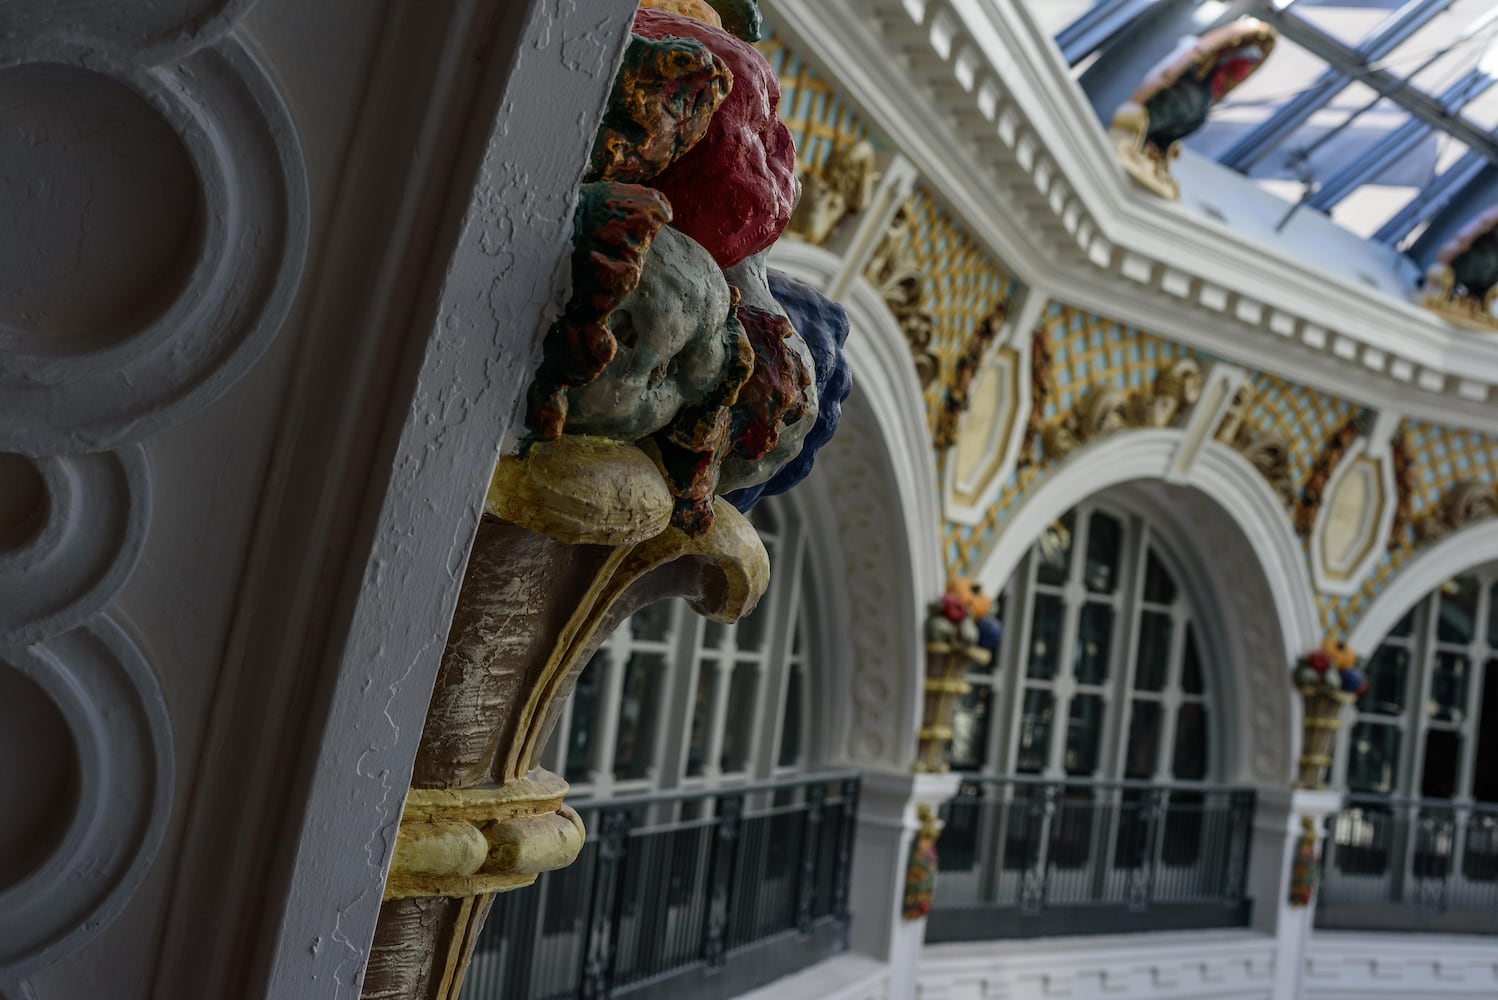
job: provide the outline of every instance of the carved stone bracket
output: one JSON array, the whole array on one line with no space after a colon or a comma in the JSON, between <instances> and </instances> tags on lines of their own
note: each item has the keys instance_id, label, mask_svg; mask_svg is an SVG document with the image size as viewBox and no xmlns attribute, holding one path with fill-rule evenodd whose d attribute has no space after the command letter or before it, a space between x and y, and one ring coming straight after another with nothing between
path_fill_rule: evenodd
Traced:
<instances>
[{"instance_id":1,"label":"carved stone bracket","mask_svg":"<svg viewBox=\"0 0 1498 1000\"><path fill-rule=\"evenodd\" d=\"M563 803L567 783L535 764L581 670L613 628L641 607L667 597L684 596L699 613L718 621L735 621L753 609L769 581L768 555L752 525L723 499L716 500L713 527L695 538L668 524L673 501L654 462L637 446L572 435L534 445L526 456L503 458L493 477L421 739L365 982L364 996L451 1000L493 893L529 885L539 874L572 863L584 842L578 815Z\"/></svg>"},{"instance_id":2,"label":"carved stone bracket","mask_svg":"<svg viewBox=\"0 0 1498 1000\"><path fill-rule=\"evenodd\" d=\"M1216 441L1237 451L1255 467L1289 508L1297 504L1296 489L1290 464L1291 450L1287 442L1264 434L1248 421L1247 416L1253 405L1254 394L1247 386L1241 386L1237 391L1215 434Z\"/></svg>"},{"instance_id":3,"label":"carved stone bracket","mask_svg":"<svg viewBox=\"0 0 1498 1000\"><path fill-rule=\"evenodd\" d=\"M1160 428L1173 426L1184 419L1200 397L1204 376L1196 361L1183 357L1160 369L1152 388L1130 392L1110 386L1095 386L1071 413L1041 431L1046 457L1051 460L1060 460L1084 443L1101 439L1126 428Z\"/></svg>"},{"instance_id":4,"label":"carved stone bracket","mask_svg":"<svg viewBox=\"0 0 1498 1000\"><path fill-rule=\"evenodd\" d=\"M880 177L873 148L866 140L833 148L822 164L808 167L803 171L801 195L786 232L815 245L825 245L844 220L863 211L871 202Z\"/></svg>"},{"instance_id":5,"label":"carved stone bracket","mask_svg":"<svg viewBox=\"0 0 1498 1000\"><path fill-rule=\"evenodd\" d=\"M939 373L939 360L931 349L936 321L925 305L925 281L923 271L911 248L915 222L908 200L896 212L889 229L873 256L866 272L869 280L893 314L910 347L917 374L922 386L930 386Z\"/></svg>"}]
</instances>

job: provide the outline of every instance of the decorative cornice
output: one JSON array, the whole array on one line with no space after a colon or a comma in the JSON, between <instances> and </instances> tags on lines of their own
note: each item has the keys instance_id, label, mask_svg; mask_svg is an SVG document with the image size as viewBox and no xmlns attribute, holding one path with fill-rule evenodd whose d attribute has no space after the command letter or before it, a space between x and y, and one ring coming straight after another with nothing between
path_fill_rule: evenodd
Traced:
<instances>
[{"instance_id":1,"label":"decorative cornice","mask_svg":"<svg viewBox=\"0 0 1498 1000\"><path fill-rule=\"evenodd\" d=\"M1093 112L1052 42L1015 0L776 0L769 5L778 28L817 56L850 98L912 160L965 224L1026 282L1061 300L1132 323L1246 366L1281 375L1368 406L1394 405L1410 416L1498 431L1498 343L1452 327L1417 306L1315 270L1280 251L1245 239L1226 226L1130 187ZM885 66L901 66L906 77L893 87Z\"/></svg>"}]
</instances>

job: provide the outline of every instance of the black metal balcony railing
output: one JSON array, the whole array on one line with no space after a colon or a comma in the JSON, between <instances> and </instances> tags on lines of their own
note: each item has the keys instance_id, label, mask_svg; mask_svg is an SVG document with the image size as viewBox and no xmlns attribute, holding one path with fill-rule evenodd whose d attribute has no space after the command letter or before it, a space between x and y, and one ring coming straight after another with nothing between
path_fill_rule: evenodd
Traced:
<instances>
[{"instance_id":1,"label":"black metal balcony railing","mask_svg":"<svg viewBox=\"0 0 1498 1000\"><path fill-rule=\"evenodd\" d=\"M1328 929L1422 931L1454 933L1498 933L1498 806L1352 795L1339 813L1330 818L1324 849L1323 875L1315 925Z\"/></svg>"},{"instance_id":2,"label":"black metal balcony railing","mask_svg":"<svg viewBox=\"0 0 1498 1000\"><path fill-rule=\"evenodd\" d=\"M640 996L710 1000L733 996L810 965L847 947L849 885L859 785L857 774L837 772L704 792L673 793L577 804L590 834L581 856L569 868L540 877L536 886L498 896L478 941L463 992L463 1000L541 1000Z\"/></svg>"},{"instance_id":3,"label":"black metal balcony railing","mask_svg":"<svg viewBox=\"0 0 1498 1000\"><path fill-rule=\"evenodd\" d=\"M1056 781L1014 777L965 780L956 798L945 807L935 902L925 936L932 942L1247 925L1252 910L1245 893L1250 835L1256 800L1253 790L1201 785Z\"/></svg>"}]
</instances>

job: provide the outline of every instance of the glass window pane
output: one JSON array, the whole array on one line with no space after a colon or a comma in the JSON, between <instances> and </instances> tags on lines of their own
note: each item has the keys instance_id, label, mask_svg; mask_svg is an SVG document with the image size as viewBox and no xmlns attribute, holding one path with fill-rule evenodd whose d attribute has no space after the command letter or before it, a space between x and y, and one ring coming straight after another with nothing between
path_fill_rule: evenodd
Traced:
<instances>
[{"instance_id":1,"label":"glass window pane","mask_svg":"<svg viewBox=\"0 0 1498 1000\"><path fill-rule=\"evenodd\" d=\"M1484 676L1481 707L1477 722L1477 736L1476 765L1474 769L1472 795L1478 801L1491 803L1498 802L1498 660L1488 660L1484 667Z\"/></svg>"},{"instance_id":2,"label":"glass window pane","mask_svg":"<svg viewBox=\"0 0 1498 1000\"><path fill-rule=\"evenodd\" d=\"M1124 778L1145 780L1153 778L1157 764L1159 739L1162 722L1162 706L1156 702L1136 698L1131 705L1131 717L1128 741L1125 751Z\"/></svg>"},{"instance_id":3,"label":"glass window pane","mask_svg":"<svg viewBox=\"0 0 1498 1000\"><path fill-rule=\"evenodd\" d=\"M1347 769L1347 783L1349 790L1356 792L1391 794L1396 787L1402 732L1394 725L1360 722L1352 729Z\"/></svg>"},{"instance_id":4,"label":"glass window pane","mask_svg":"<svg viewBox=\"0 0 1498 1000\"><path fill-rule=\"evenodd\" d=\"M1064 767L1068 775L1092 775L1097 771L1102 732L1104 703L1101 696L1094 694L1078 694L1071 699L1065 750Z\"/></svg>"},{"instance_id":5,"label":"glass window pane","mask_svg":"<svg viewBox=\"0 0 1498 1000\"><path fill-rule=\"evenodd\" d=\"M1178 708L1172 770L1173 776L1178 780L1202 780L1208 772L1206 716L1203 706L1196 703L1185 703Z\"/></svg>"},{"instance_id":6,"label":"glass window pane","mask_svg":"<svg viewBox=\"0 0 1498 1000\"><path fill-rule=\"evenodd\" d=\"M1026 675L1035 679L1052 679L1055 675L1059 658L1064 607L1061 599L1053 595L1037 594L1035 598L1030 640L1030 652Z\"/></svg>"},{"instance_id":7,"label":"glass window pane","mask_svg":"<svg viewBox=\"0 0 1498 1000\"><path fill-rule=\"evenodd\" d=\"M1119 563L1123 529L1118 520L1104 513L1098 512L1093 514L1089 522L1087 553L1084 581L1090 591L1111 594L1117 588Z\"/></svg>"},{"instance_id":8,"label":"glass window pane","mask_svg":"<svg viewBox=\"0 0 1498 1000\"><path fill-rule=\"evenodd\" d=\"M1466 716L1467 693L1471 669L1471 663L1467 657L1459 653L1438 651L1431 678L1431 698L1426 710L1432 719L1460 724Z\"/></svg>"},{"instance_id":9,"label":"glass window pane","mask_svg":"<svg viewBox=\"0 0 1498 1000\"><path fill-rule=\"evenodd\" d=\"M1075 525L1075 511L1069 511L1043 532L1036 546L1037 555L1036 580L1042 584L1060 586L1066 583L1069 571L1072 542Z\"/></svg>"},{"instance_id":10,"label":"glass window pane","mask_svg":"<svg viewBox=\"0 0 1498 1000\"><path fill-rule=\"evenodd\" d=\"M1175 600L1177 589L1175 582L1154 551L1150 550L1147 557L1145 577L1144 599L1149 602L1161 604L1170 604Z\"/></svg>"},{"instance_id":11,"label":"glass window pane","mask_svg":"<svg viewBox=\"0 0 1498 1000\"><path fill-rule=\"evenodd\" d=\"M780 530L780 523L774 511L775 503L762 502L755 505L748 515L748 519L761 535L776 535Z\"/></svg>"},{"instance_id":12,"label":"glass window pane","mask_svg":"<svg viewBox=\"0 0 1498 1000\"><path fill-rule=\"evenodd\" d=\"M952 723L953 735L949 751L949 766L954 771L976 771L982 769L989 736L990 716L993 693L991 684L974 684L955 709Z\"/></svg>"},{"instance_id":13,"label":"glass window pane","mask_svg":"<svg viewBox=\"0 0 1498 1000\"><path fill-rule=\"evenodd\" d=\"M760 601L752 613L738 623L735 635L735 642L738 652L763 653L767 644L768 624L772 600L765 599Z\"/></svg>"},{"instance_id":14,"label":"glass window pane","mask_svg":"<svg viewBox=\"0 0 1498 1000\"><path fill-rule=\"evenodd\" d=\"M1358 710L1363 713L1396 716L1403 715L1408 673L1412 654L1404 647L1385 644L1380 646L1369 659L1365 671L1369 690L1359 699Z\"/></svg>"},{"instance_id":15,"label":"glass window pane","mask_svg":"<svg viewBox=\"0 0 1498 1000\"><path fill-rule=\"evenodd\" d=\"M1075 675L1078 682L1084 684L1101 684L1106 682L1109 672L1109 660L1114 614L1113 608L1109 605L1090 602L1084 606L1080 618L1075 657Z\"/></svg>"},{"instance_id":16,"label":"glass window pane","mask_svg":"<svg viewBox=\"0 0 1498 1000\"><path fill-rule=\"evenodd\" d=\"M633 780L648 777L654 763L655 736L661 716L660 695L665 666L664 656L658 654L634 653L626 666L620 707L619 726L615 744L614 775L617 780Z\"/></svg>"},{"instance_id":17,"label":"glass window pane","mask_svg":"<svg viewBox=\"0 0 1498 1000\"><path fill-rule=\"evenodd\" d=\"M798 763L801 755L802 709L804 671L799 667L791 670L787 679L787 688L782 717L780 743L776 764L781 767L791 767Z\"/></svg>"},{"instance_id":18,"label":"glass window pane","mask_svg":"<svg viewBox=\"0 0 1498 1000\"><path fill-rule=\"evenodd\" d=\"M1140 632L1136 659L1135 690L1157 692L1163 689L1168 673L1172 624L1169 616L1160 612L1142 611L1140 617Z\"/></svg>"},{"instance_id":19,"label":"glass window pane","mask_svg":"<svg viewBox=\"0 0 1498 1000\"><path fill-rule=\"evenodd\" d=\"M609 653L601 648L593 656L578 677L572 700L563 777L570 783L582 783L590 780L593 750L593 741L596 730L599 693L608 669Z\"/></svg>"},{"instance_id":20,"label":"glass window pane","mask_svg":"<svg viewBox=\"0 0 1498 1000\"><path fill-rule=\"evenodd\" d=\"M743 772L748 766L757 719L756 702L760 671L752 661L741 661L733 669L729 689L720 767L724 774Z\"/></svg>"},{"instance_id":21,"label":"glass window pane","mask_svg":"<svg viewBox=\"0 0 1498 1000\"><path fill-rule=\"evenodd\" d=\"M1427 733L1423 771L1420 793L1423 797L1447 799L1454 795L1461 752L1461 734L1447 730L1432 730Z\"/></svg>"},{"instance_id":22,"label":"glass window pane","mask_svg":"<svg viewBox=\"0 0 1498 1000\"><path fill-rule=\"evenodd\" d=\"M668 637L674 610L678 603L673 601L659 601L636 612L629 620L630 633L634 639L642 641L665 641Z\"/></svg>"},{"instance_id":23,"label":"glass window pane","mask_svg":"<svg viewBox=\"0 0 1498 1000\"><path fill-rule=\"evenodd\" d=\"M1047 764L1050 731L1053 723L1054 699L1049 691L1031 689L1025 692L1019 726L1017 759L1015 769L1018 774L1039 774Z\"/></svg>"},{"instance_id":24,"label":"glass window pane","mask_svg":"<svg viewBox=\"0 0 1498 1000\"><path fill-rule=\"evenodd\" d=\"M1390 637L1405 638L1413 634L1416 608L1412 608L1393 628L1390 633Z\"/></svg>"},{"instance_id":25,"label":"glass window pane","mask_svg":"<svg viewBox=\"0 0 1498 1000\"><path fill-rule=\"evenodd\" d=\"M1189 695L1200 695L1204 693L1203 671L1193 628L1188 622L1185 628L1181 683L1183 692Z\"/></svg>"},{"instance_id":26,"label":"glass window pane","mask_svg":"<svg viewBox=\"0 0 1498 1000\"><path fill-rule=\"evenodd\" d=\"M726 644L727 626L723 624L709 620L701 619L703 629L701 646L704 651L715 652Z\"/></svg>"},{"instance_id":27,"label":"glass window pane","mask_svg":"<svg viewBox=\"0 0 1498 1000\"><path fill-rule=\"evenodd\" d=\"M1477 604L1479 589L1477 579L1470 577L1461 577L1449 581L1442 587L1438 610L1438 639L1442 642L1469 644L1474 637Z\"/></svg>"},{"instance_id":28,"label":"glass window pane","mask_svg":"<svg viewBox=\"0 0 1498 1000\"><path fill-rule=\"evenodd\" d=\"M704 660L697 664L697 680L693 698L691 720L688 738L686 769L687 776L700 776L705 772L708 738L717 673L716 661Z\"/></svg>"}]
</instances>

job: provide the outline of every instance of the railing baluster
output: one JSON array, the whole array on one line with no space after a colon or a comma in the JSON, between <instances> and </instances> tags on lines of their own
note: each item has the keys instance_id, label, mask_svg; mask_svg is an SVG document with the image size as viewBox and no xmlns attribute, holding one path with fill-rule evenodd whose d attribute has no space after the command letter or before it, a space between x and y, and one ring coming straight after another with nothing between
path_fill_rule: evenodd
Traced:
<instances>
[{"instance_id":1,"label":"railing baluster","mask_svg":"<svg viewBox=\"0 0 1498 1000\"><path fill-rule=\"evenodd\" d=\"M1143 841L1142 864L1131 872L1128 895L1128 909L1135 911L1147 909L1154 896L1156 875L1162 846L1164 824L1162 820L1165 807L1164 793L1158 787L1145 790L1140 800L1140 815L1143 827Z\"/></svg>"},{"instance_id":2,"label":"railing baluster","mask_svg":"<svg viewBox=\"0 0 1498 1000\"><path fill-rule=\"evenodd\" d=\"M587 943L586 958L579 994L585 1000L604 1000L611 995L614 955L619 924L620 886L628 848L628 837L632 824L632 816L626 808L603 811L586 935Z\"/></svg>"},{"instance_id":3,"label":"railing baluster","mask_svg":"<svg viewBox=\"0 0 1498 1000\"><path fill-rule=\"evenodd\" d=\"M796 904L796 925L799 933L804 937L811 933L813 921L813 907L817 885L816 870L821 844L821 836L826 796L826 785L816 784L807 789L803 821L802 854Z\"/></svg>"},{"instance_id":4,"label":"railing baluster","mask_svg":"<svg viewBox=\"0 0 1498 1000\"><path fill-rule=\"evenodd\" d=\"M1048 784L1032 790L1026 813L1026 832L1027 864L1023 879L1020 900L1021 912L1029 914L1038 913L1044 909L1047 895L1047 870L1049 863L1049 844L1054 827L1058 793L1061 789L1060 785Z\"/></svg>"},{"instance_id":5,"label":"railing baluster","mask_svg":"<svg viewBox=\"0 0 1498 1000\"><path fill-rule=\"evenodd\" d=\"M832 912L846 928L849 920L849 892L851 881L853 847L856 833L860 783L859 778L848 778L842 783L841 798L841 838L838 848Z\"/></svg>"},{"instance_id":6,"label":"railing baluster","mask_svg":"<svg viewBox=\"0 0 1498 1000\"><path fill-rule=\"evenodd\" d=\"M702 953L708 968L721 968L724 963L734 885L734 876L738 866L740 851L740 828L742 820L744 801L741 796L724 796L718 800L716 811L716 834L713 845L708 919Z\"/></svg>"},{"instance_id":7,"label":"railing baluster","mask_svg":"<svg viewBox=\"0 0 1498 1000\"><path fill-rule=\"evenodd\" d=\"M1251 791L1235 791L1230 794L1227 835L1229 839L1228 853L1224 875L1222 896L1227 903L1234 904L1240 903L1244 898L1246 890L1248 851L1257 796Z\"/></svg>"}]
</instances>

